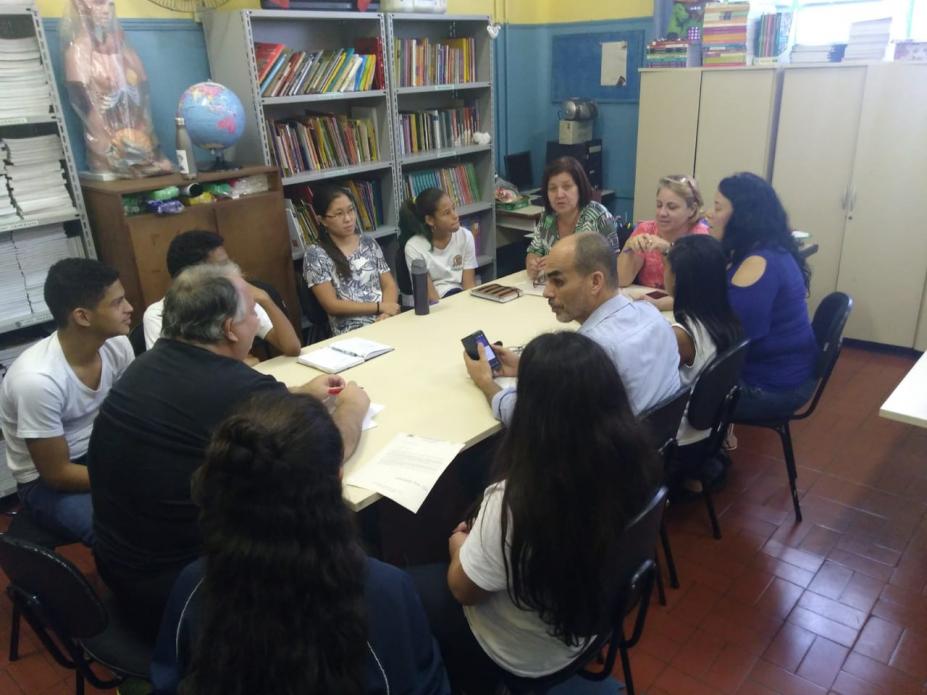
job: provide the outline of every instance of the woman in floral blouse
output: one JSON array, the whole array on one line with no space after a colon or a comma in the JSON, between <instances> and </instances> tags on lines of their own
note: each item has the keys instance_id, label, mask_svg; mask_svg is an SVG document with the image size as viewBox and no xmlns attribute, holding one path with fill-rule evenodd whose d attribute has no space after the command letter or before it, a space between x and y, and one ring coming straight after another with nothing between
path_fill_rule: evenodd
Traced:
<instances>
[{"instance_id":1,"label":"woman in floral blouse","mask_svg":"<svg viewBox=\"0 0 927 695\"><path fill-rule=\"evenodd\" d=\"M318 244L307 248L304 260L304 276L307 284L329 317L333 334L341 334L399 313L398 288L377 242L372 238L358 232L355 205L347 190L335 187L327 187L315 190L312 205L321 223Z\"/></svg>"},{"instance_id":2,"label":"woman in floral blouse","mask_svg":"<svg viewBox=\"0 0 927 695\"><path fill-rule=\"evenodd\" d=\"M532 280L543 274L546 257L553 245L560 239L578 232L596 231L607 239L614 252L618 254L618 237L614 218L607 209L593 198L594 192L587 176L580 163L573 157L562 157L549 162L544 171L541 189L544 201L545 213L539 221L531 238L526 257L526 270Z\"/></svg>"}]
</instances>

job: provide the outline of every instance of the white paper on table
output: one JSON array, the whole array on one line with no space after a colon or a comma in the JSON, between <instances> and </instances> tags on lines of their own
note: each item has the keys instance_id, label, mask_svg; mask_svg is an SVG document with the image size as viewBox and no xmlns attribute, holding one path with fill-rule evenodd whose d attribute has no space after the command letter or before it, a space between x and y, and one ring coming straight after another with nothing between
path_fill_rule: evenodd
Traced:
<instances>
[{"instance_id":1,"label":"white paper on table","mask_svg":"<svg viewBox=\"0 0 927 695\"><path fill-rule=\"evenodd\" d=\"M377 423L372 419L381 412L385 407L384 405L371 402L362 424L362 431L364 431L377 427Z\"/></svg>"},{"instance_id":2,"label":"white paper on table","mask_svg":"<svg viewBox=\"0 0 927 695\"><path fill-rule=\"evenodd\" d=\"M345 478L345 483L375 491L416 513L445 469L463 448L463 444L447 442L399 432L378 454L359 470L354 471Z\"/></svg>"}]
</instances>

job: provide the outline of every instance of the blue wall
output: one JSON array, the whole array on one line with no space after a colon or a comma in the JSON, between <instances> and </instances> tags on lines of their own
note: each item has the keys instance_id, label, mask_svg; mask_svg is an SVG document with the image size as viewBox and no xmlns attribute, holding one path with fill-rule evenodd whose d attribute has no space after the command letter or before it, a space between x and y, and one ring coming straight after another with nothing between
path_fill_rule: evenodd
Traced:
<instances>
[{"instance_id":1,"label":"blue wall","mask_svg":"<svg viewBox=\"0 0 927 695\"><path fill-rule=\"evenodd\" d=\"M498 169L503 175L502 156L507 153L530 150L535 174L535 182L539 184L544 162L547 140L557 140L559 103L552 102L551 50L553 36L593 32L643 30L647 42L653 37L653 21L651 17L637 19L542 25L506 25L497 40L496 47ZM632 210L638 117L638 102L599 103L599 114L595 124L595 135L603 139L603 185L616 191L616 198L608 203L615 213L623 214Z\"/></svg>"},{"instance_id":2,"label":"blue wall","mask_svg":"<svg viewBox=\"0 0 927 695\"><path fill-rule=\"evenodd\" d=\"M174 120L177 103L182 92L190 85L208 79L209 71L204 38L201 26L192 20L131 20L120 20L128 41L139 55L147 71L151 96L151 109L156 132L165 155L174 160L175 127ZM45 19L44 25L65 117L78 169L86 169L86 164L82 126L78 117L72 109L64 85L58 19Z\"/></svg>"}]
</instances>

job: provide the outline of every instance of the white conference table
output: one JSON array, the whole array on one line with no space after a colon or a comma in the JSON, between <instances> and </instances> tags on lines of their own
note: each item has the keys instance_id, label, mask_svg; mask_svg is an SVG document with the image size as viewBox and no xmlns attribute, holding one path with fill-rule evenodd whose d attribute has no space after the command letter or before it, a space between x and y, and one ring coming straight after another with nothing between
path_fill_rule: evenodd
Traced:
<instances>
[{"instance_id":1,"label":"white conference table","mask_svg":"<svg viewBox=\"0 0 927 695\"><path fill-rule=\"evenodd\" d=\"M463 361L462 337L482 329L490 342L501 341L507 346L524 345L539 334L556 330L577 330L578 323L560 324L543 297L528 294L507 303L497 303L462 292L432 305L428 315L418 316L411 310L351 332L351 337L365 338L390 345L395 350L340 373L346 380L355 381L367 391L371 401L386 406L375 418L378 427L363 432L357 449L345 465L345 477L366 464L400 432L444 441L462 443L466 449L498 432L502 426L492 415L485 398L470 380ZM299 385L321 374L318 370L298 363L295 357L278 357L258 364L256 370L273 376L288 386ZM377 492L345 484L345 499L356 512L381 498ZM498 280L501 284L516 285L527 282L526 272L521 271ZM310 352L347 336L339 336L303 348L303 352ZM622 290L631 296L644 289L631 287Z\"/></svg>"},{"instance_id":2,"label":"white conference table","mask_svg":"<svg viewBox=\"0 0 927 695\"><path fill-rule=\"evenodd\" d=\"M924 353L914 365L880 408L880 416L892 420L921 427L927 428L927 353Z\"/></svg>"}]
</instances>

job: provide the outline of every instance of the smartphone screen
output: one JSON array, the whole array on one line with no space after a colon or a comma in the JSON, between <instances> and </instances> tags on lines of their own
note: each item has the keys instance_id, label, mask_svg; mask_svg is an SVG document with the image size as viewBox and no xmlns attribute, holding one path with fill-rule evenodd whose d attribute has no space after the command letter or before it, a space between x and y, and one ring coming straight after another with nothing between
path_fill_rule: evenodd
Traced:
<instances>
[{"instance_id":1,"label":"smartphone screen","mask_svg":"<svg viewBox=\"0 0 927 695\"><path fill-rule=\"evenodd\" d=\"M478 354L477 343L483 346L486 357L493 369L498 369L501 365L493 350L491 345L485 335L482 331L478 331L462 339L462 343L469 356L473 359L478 359L479 353Z\"/></svg>"}]
</instances>

